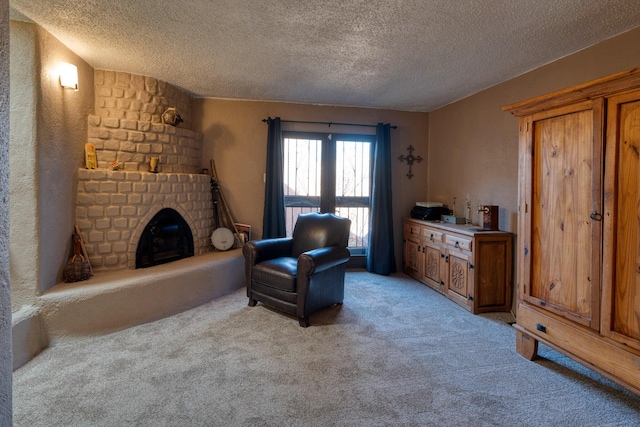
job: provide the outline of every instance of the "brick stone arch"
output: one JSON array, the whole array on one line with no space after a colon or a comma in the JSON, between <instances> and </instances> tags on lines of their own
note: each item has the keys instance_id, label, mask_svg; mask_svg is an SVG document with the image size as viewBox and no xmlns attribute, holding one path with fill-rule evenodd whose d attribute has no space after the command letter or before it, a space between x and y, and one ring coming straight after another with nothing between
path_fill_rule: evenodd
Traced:
<instances>
[{"instance_id":1,"label":"brick stone arch","mask_svg":"<svg viewBox=\"0 0 640 427\"><path fill-rule=\"evenodd\" d=\"M76 220L86 240L85 244L95 272L128 268L135 268L135 256L139 239L150 220L163 208L171 208L183 217L191 231L193 238L195 256L201 255L209 251L211 247L209 238L212 231L213 219L212 197L209 176L202 174L160 173L155 174L132 171L113 171L80 169L78 175L79 179L76 212Z\"/></svg>"},{"instance_id":2,"label":"brick stone arch","mask_svg":"<svg viewBox=\"0 0 640 427\"><path fill-rule=\"evenodd\" d=\"M139 240L147 225L162 209L167 208L173 209L181 215L189 227L194 240L194 254L198 254L198 246L196 241L198 233L192 217L189 212L184 209L180 204L172 200L168 200L155 206L147 212L147 214L140 220L136 229L132 234L129 241L127 256L128 267L131 269L135 269L136 259L136 252Z\"/></svg>"}]
</instances>

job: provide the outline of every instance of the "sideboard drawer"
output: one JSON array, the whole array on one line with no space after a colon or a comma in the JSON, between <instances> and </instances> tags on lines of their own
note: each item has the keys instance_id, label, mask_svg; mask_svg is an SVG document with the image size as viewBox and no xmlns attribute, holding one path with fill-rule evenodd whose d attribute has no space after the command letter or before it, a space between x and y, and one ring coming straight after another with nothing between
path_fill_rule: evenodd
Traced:
<instances>
[{"instance_id":1,"label":"sideboard drawer","mask_svg":"<svg viewBox=\"0 0 640 427\"><path fill-rule=\"evenodd\" d=\"M455 248L470 251L472 250L472 241L467 239L460 238L459 236L446 234L445 241L446 244Z\"/></svg>"},{"instance_id":2,"label":"sideboard drawer","mask_svg":"<svg viewBox=\"0 0 640 427\"><path fill-rule=\"evenodd\" d=\"M443 240L442 238L443 234L442 232L436 231L433 230L428 228L424 228L423 231L423 237L432 242L437 242L441 243Z\"/></svg>"},{"instance_id":3,"label":"sideboard drawer","mask_svg":"<svg viewBox=\"0 0 640 427\"><path fill-rule=\"evenodd\" d=\"M418 225L405 225L404 229L406 234L408 234L419 237L421 236L423 229L424 228Z\"/></svg>"}]
</instances>

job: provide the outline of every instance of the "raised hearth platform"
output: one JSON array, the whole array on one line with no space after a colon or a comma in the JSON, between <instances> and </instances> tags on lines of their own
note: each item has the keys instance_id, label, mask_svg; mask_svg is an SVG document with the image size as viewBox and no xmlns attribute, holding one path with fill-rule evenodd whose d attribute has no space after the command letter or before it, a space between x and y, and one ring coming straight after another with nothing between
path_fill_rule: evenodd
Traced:
<instances>
[{"instance_id":1,"label":"raised hearth platform","mask_svg":"<svg viewBox=\"0 0 640 427\"><path fill-rule=\"evenodd\" d=\"M48 291L39 298L41 316L49 339L67 335L82 335L109 332L153 321L193 308L244 286L244 260L241 249L234 249L226 252L212 252L162 265L141 269L99 273L86 281L60 284Z\"/></svg>"}]
</instances>

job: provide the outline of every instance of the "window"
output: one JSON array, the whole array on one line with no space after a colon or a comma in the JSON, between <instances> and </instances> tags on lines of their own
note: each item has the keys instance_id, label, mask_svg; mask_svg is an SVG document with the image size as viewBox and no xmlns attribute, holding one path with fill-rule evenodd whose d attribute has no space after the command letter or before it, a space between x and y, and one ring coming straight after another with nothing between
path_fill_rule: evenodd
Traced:
<instances>
[{"instance_id":1,"label":"window","mask_svg":"<svg viewBox=\"0 0 640 427\"><path fill-rule=\"evenodd\" d=\"M372 162L372 148L375 136L371 135L356 135L284 132L284 193L287 236L291 236L298 214L316 211L334 213L340 216L350 218L352 222L349 246L352 255L365 255L368 244L369 220L369 211L371 184L370 174Z\"/></svg>"}]
</instances>

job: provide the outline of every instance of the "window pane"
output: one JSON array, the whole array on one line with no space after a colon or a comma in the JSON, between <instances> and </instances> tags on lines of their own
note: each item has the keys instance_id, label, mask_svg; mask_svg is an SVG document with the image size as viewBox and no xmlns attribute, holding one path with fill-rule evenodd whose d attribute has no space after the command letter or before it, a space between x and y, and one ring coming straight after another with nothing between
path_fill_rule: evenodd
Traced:
<instances>
[{"instance_id":1,"label":"window pane","mask_svg":"<svg viewBox=\"0 0 640 427\"><path fill-rule=\"evenodd\" d=\"M320 196L321 150L321 140L300 139L284 138L284 192L285 196L289 195L306 196Z\"/></svg>"},{"instance_id":2,"label":"window pane","mask_svg":"<svg viewBox=\"0 0 640 427\"><path fill-rule=\"evenodd\" d=\"M285 207L286 232L286 237L291 237L293 234L293 229L297 220L299 214L319 211L319 207Z\"/></svg>"},{"instance_id":3,"label":"window pane","mask_svg":"<svg viewBox=\"0 0 640 427\"><path fill-rule=\"evenodd\" d=\"M369 181L370 151L371 143L358 141L344 141L338 140L336 143L336 197L345 196L369 197Z\"/></svg>"},{"instance_id":4,"label":"window pane","mask_svg":"<svg viewBox=\"0 0 640 427\"><path fill-rule=\"evenodd\" d=\"M311 139L284 138L284 183L285 205L286 235L292 236L294 226L299 214L319 211L319 198L321 194L321 140Z\"/></svg>"},{"instance_id":5,"label":"window pane","mask_svg":"<svg viewBox=\"0 0 640 427\"><path fill-rule=\"evenodd\" d=\"M336 215L343 217L348 218L352 221L348 246L351 248L364 248L368 247L369 221L369 207L336 207ZM357 252L352 251L352 254L357 254ZM360 251L360 253L365 253L365 251Z\"/></svg>"},{"instance_id":6,"label":"window pane","mask_svg":"<svg viewBox=\"0 0 640 427\"><path fill-rule=\"evenodd\" d=\"M349 248L364 248L368 247L370 186L370 157L371 143L367 141L350 141L336 140L336 195L337 199L336 214L352 220Z\"/></svg>"},{"instance_id":7,"label":"window pane","mask_svg":"<svg viewBox=\"0 0 640 427\"><path fill-rule=\"evenodd\" d=\"M365 255L368 242L369 224L371 141L367 136L343 135L336 135L335 142L335 214L352 220L351 231L348 245L353 255ZM309 135L290 137L284 137L284 174L285 212L287 236L291 236L299 214L320 211L321 198L329 195L321 195L321 180L323 136ZM330 165L325 165L328 170L334 170ZM325 142L330 141L331 136L327 135Z\"/></svg>"}]
</instances>

